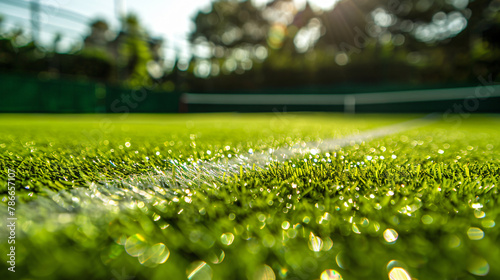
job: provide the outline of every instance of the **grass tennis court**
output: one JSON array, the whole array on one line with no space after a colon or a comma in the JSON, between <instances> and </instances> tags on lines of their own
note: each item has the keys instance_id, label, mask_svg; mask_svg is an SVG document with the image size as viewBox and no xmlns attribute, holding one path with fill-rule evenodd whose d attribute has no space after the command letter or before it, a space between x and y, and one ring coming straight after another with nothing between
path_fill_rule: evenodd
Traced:
<instances>
[{"instance_id":1,"label":"grass tennis court","mask_svg":"<svg viewBox=\"0 0 500 280\"><path fill-rule=\"evenodd\" d=\"M443 119L418 127L328 150L316 149L316 144L423 117L419 115L353 115L314 113L276 113L267 114L119 115L0 115L0 160L2 201L6 204L0 210L4 222L7 217L7 172L14 169L16 185L16 276L20 279L314 279L500 279L500 214L498 188L500 173L500 117L485 115L472 115L455 126ZM277 158L271 155L278 149L289 151L286 158ZM2 241L2 262L6 262L9 245ZM6 241L9 233L4 226L0 232Z\"/></svg>"}]
</instances>

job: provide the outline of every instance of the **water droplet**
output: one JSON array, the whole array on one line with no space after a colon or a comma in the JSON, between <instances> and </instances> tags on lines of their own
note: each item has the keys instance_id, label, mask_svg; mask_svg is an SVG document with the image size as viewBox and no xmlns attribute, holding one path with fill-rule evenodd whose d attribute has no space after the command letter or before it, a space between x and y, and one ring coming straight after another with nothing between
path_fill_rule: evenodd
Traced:
<instances>
[{"instance_id":1,"label":"water droplet","mask_svg":"<svg viewBox=\"0 0 500 280\"><path fill-rule=\"evenodd\" d=\"M137 257L141 255L146 251L147 247L147 243L145 239L142 235L138 234L134 234L136 235L131 236L126 240L125 245L125 249L128 254L132 256Z\"/></svg>"},{"instance_id":2,"label":"water droplet","mask_svg":"<svg viewBox=\"0 0 500 280\"><path fill-rule=\"evenodd\" d=\"M393 267L389 273L389 278L392 280L411 280L411 278L407 271L404 269L400 267Z\"/></svg>"},{"instance_id":3,"label":"water droplet","mask_svg":"<svg viewBox=\"0 0 500 280\"><path fill-rule=\"evenodd\" d=\"M476 210L474 212L474 216L479 219L482 218L486 217L485 216L485 212L484 211Z\"/></svg>"},{"instance_id":4,"label":"water droplet","mask_svg":"<svg viewBox=\"0 0 500 280\"><path fill-rule=\"evenodd\" d=\"M480 203L473 203L471 206L472 208L477 210L478 209L483 208L483 205Z\"/></svg>"},{"instance_id":5,"label":"water droplet","mask_svg":"<svg viewBox=\"0 0 500 280\"><path fill-rule=\"evenodd\" d=\"M467 232L469 239L474 240L480 240L484 237L484 233L480 228L474 227L470 227Z\"/></svg>"},{"instance_id":6,"label":"water droplet","mask_svg":"<svg viewBox=\"0 0 500 280\"><path fill-rule=\"evenodd\" d=\"M335 259L338 266L343 269L346 269L346 264L345 257L343 252L339 252L336 256L336 258Z\"/></svg>"},{"instance_id":7,"label":"water droplet","mask_svg":"<svg viewBox=\"0 0 500 280\"><path fill-rule=\"evenodd\" d=\"M166 246L162 243L158 243L147 249L143 254L138 257L139 262L144 265L147 266L156 266L154 265L165 263L168 258L170 254L170 252Z\"/></svg>"},{"instance_id":8,"label":"water droplet","mask_svg":"<svg viewBox=\"0 0 500 280\"><path fill-rule=\"evenodd\" d=\"M259 214L258 216L258 220L261 222L265 222L266 218L267 217L263 214Z\"/></svg>"},{"instance_id":9,"label":"water droplet","mask_svg":"<svg viewBox=\"0 0 500 280\"><path fill-rule=\"evenodd\" d=\"M284 221L281 226L282 228L282 229L286 230L290 227L290 223L288 221Z\"/></svg>"},{"instance_id":10,"label":"water droplet","mask_svg":"<svg viewBox=\"0 0 500 280\"><path fill-rule=\"evenodd\" d=\"M398 233L393 229L389 229L391 228L387 229L386 229L383 234L385 241L392 244L393 243L395 243L398 238Z\"/></svg>"},{"instance_id":11,"label":"water droplet","mask_svg":"<svg viewBox=\"0 0 500 280\"><path fill-rule=\"evenodd\" d=\"M434 221L433 220L432 216L428 215L423 215L421 219L422 223L426 224L430 224Z\"/></svg>"},{"instance_id":12,"label":"water droplet","mask_svg":"<svg viewBox=\"0 0 500 280\"><path fill-rule=\"evenodd\" d=\"M361 234L361 233L359 229L355 223L353 223L352 226L352 231L357 234Z\"/></svg>"},{"instance_id":13,"label":"water droplet","mask_svg":"<svg viewBox=\"0 0 500 280\"><path fill-rule=\"evenodd\" d=\"M467 270L472 274L479 276L486 276L489 272L489 265L486 260L480 257L476 257L472 259L471 259L468 264L467 266Z\"/></svg>"},{"instance_id":14,"label":"water droplet","mask_svg":"<svg viewBox=\"0 0 500 280\"><path fill-rule=\"evenodd\" d=\"M202 261L194 261L189 267L187 271L187 278L190 280L211 280L213 275L213 273L212 269L206 262Z\"/></svg>"},{"instance_id":15,"label":"water droplet","mask_svg":"<svg viewBox=\"0 0 500 280\"><path fill-rule=\"evenodd\" d=\"M328 269L324 271L323 271L320 277L320 280L341 280L343 279L340 273L332 269Z\"/></svg>"},{"instance_id":16,"label":"water droplet","mask_svg":"<svg viewBox=\"0 0 500 280\"><path fill-rule=\"evenodd\" d=\"M153 215L153 220L156 221L160 220L161 216L155 213Z\"/></svg>"},{"instance_id":17,"label":"water droplet","mask_svg":"<svg viewBox=\"0 0 500 280\"><path fill-rule=\"evenodd\" d=\"M267 265L263 265L257 270L254 276L254 279L257 280L275 280L276 278L275 274L273 270L270 266Z\"/></svg>"},{"instance_id":18,"label":"water droplet","mask_svg":"<svg viewBox=\"0 0 500 280\"><path fill-rule=\"evenodd\" d=\"M451 248L455 248L459 246L460 246L461 242L460 238L459 237L455 235L451 235L449 238L448 242L448 246Z\"/></svg>"},{"instance_id":19,"label":"water droplet","mask_svg":"<svg viewBox=\"0 0 500 280\"><path fill-rule=\"evenodd\" d=\"M495 227L495 221L493 220L483 220L482 222L482 226L486 228L491 228Z\"/></svg>"},{"instance_id":20,"label":"water droplet","mask_svg":"<svg viewBox=\"0 0 500 280\"><path fill-rule=\"evenodd\" d=\"M221 243L227 246L231 245L233 243L234 239L234 235L231 233L225 233L221 235Z\"/></svg>"},{"instance_id":21,"label":"water droplet","mask_svg":"<svg viewBox=\"0 0 500 280\"><path fill-rule=\"evenodd\" d=\"M216 249L216 251L215 252L211 252L209 256L209 260L213 263L216 264L220 264L225 258L225 253L224 251L220 249Z\"/></svg>"},{"instance_id":22,"label":"water droplet","mask_svg":"<svg viewBox=\"0 0 500 280\"><path fill-rule=\"evenodd\" d=\"M311 251L318 252L322 249L323 245L323 242L321 238L317 236L315 236L313 232L310 232L308 245Z\"/></svg>"}]
</instances>

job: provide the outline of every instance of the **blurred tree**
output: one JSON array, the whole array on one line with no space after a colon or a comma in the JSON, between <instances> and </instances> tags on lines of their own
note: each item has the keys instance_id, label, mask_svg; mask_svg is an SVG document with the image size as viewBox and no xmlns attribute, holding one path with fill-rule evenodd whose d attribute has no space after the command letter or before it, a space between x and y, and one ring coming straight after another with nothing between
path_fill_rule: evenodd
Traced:
<instances>
[{"instance_id":1,"label":"blurred tree","mask_svg":"<svg viewBox=\"0 0 500 280\"><path fill-rule=\"evenodd\" d=\"M82 53L89 58L106 60L112 63L113 73L115 73L113 80L120 83L124 83L130 86L135 87L150 85L152 80L163 76L161 48L163 40L151 38L148 33L141 25L137 16L133 14L124 17L122 29L116 37L112 34L106 21L99 19L92 22L90 26L91 30L90 34L85 38Z\"/></svg>"},{"instance_id":2,"label":"blurred tree","mask_svg":"<svg viewBox=\"0 0 500 280\"><path fill-rule=\"evenodd\" d=\"M189 38L192 43L200 43L204 41L209 42L216 46L222 46L228 48L232 48L240 46L243 44L261 44L265 43L268 24L264 19L260 11L253 5L251 1L244 1L227 0L223 1L213 2L209 12L200 11L194 18L195 30L190 34Z\"/></svg>"},{"instance_id":3,"label":"blurred tree","mask_svg":"<svg viewBox=\"0 0 500 280\"><path fill-rule=\"evenodd\" d=\"M201 11L194 18L195 30L190 34L189 39L193 45L193 52L196 59L193 60L194 65L193 72L197 77L207 78L210 76L216 76L220 73L229 74L234 72L240 74L253 68L254 64L262 61L267 54L266 43L269 26L269 22L264 19L262 11L255 7L251 1L244 1L227 0L223 1L212 2L209 12Z\"/></svg>"},{"instance_id":4,"label":"blurred tree","mask_svg":"<svg viewBox=\"0 0 500 280\"><path fill-rule=\"evenodd\" d=\"M209 12L200 12L194 20L196 28L190 37L194 47L205 44L218 59L224 74L250 72L244 76L232 75L216 79L220 86L238 84L243 85L248 77L252 77L263 86L289 86L303 84L360 82L371 83L461 83L473 81L477 75L490 73L498 77L498 52L500 25L500 0L420 0L416 1L404 0L342 0L335 3L331 8L319 9L307 3L299 11L290 0L273 0L260 7L254 7L250 1L226 1L214 1ZM265 45L263 63L254 63L251 70L241 71L241 61L236 57L244 57L237 49L250 45ZM244 27L247 21L260 23L259 36L252 38ZM237 79L242 83L230 82ZM232 38L224 42L222 38Z\"/></svg>"},{"instance_id":5,"label":"blurred tree","mask_svg":"<svg viewBox=\"0 0 500 280\"><path fill-rule=\"evenodd\" d=\"M112 33L110 32L108 23L104 20L98 19L90 23L90 29L91 29L90 33L84 40L84 44L85 48L89 48L96 47L106 48L112 37Z\"/></svg>"}]
</instances>

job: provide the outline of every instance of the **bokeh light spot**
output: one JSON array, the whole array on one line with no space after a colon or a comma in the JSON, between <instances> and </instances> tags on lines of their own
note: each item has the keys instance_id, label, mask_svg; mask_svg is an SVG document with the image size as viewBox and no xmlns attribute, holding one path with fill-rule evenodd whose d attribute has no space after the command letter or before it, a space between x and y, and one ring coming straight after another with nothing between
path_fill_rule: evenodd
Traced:
<instances>
[{"instance_id":1,"label":"bokeh light spot","mask_svg":"<svg viewBox=\"0 0 500 280\"><path fill-rule=\"evenodd\" d=\"M341 280L343 279L340 273L335 270L331 269L326 269L328 270L323 271L320 277L320 280Z\"/></svg>"},{"instance_id":2,"label":"bokeh light spot","mask_svg":"<svg viewBox=\"0 0 500 280\"><path fill-rule=\"evenodd\" d=\"M310 250L315 251L313 252L318 252L322 249L323 245L323 242L321 238L317 236L314 235L314 233L310 232L308 245Z\"/></svg>"},{"instance_id":3,"label":"bokeh light spot","mask_svg":"<svg viewBox=\"0 0 500 280\"><path fill-rule=\"evenodd\" d=\"M276 278L276 276L273 270L270 266L266 265L263 265L256 271L254 279L257 280L275 280Z\"/></svg>"},{"instance_id":4,"label":"bokeh light spot","mask_svg":"<svg viewBox=\"0 0 500 280\"><path fill-rule=\"evenodd\" d=\"M389 229L391 228L387 229L386 229L383 234L385 240L389 243L395 243L398 238L398 233L393 229Z\"/></svg>"},{"instance_id":5,"label":"bokeh light spot","mask_svg":"<svg viewBox=\"0 0 500 280\"><path fill-rule=\"evenodd\" d=\"M136 235L131 236L126 240L125 245L125 249L128 254L132 256L137 257L141 255L146 251L147 247L147 243L145 239L142 235L138 234L134 234Z\"/></svg>"},{"instance_id":6,"label":"bokeh light spot","mask_svg":"<svg viewBox=\"0 0 500 280\"><path fill-rule=\"evenodd\" d=\"M233 243L234 239L234 235L231 233L225 233L221 235L221 243L227 246L231 245Z\"/></svg>"},{"instance_id":7,"label":"bokeh light spot","mask_svg":"<svg viewBox=\"0 0 500 280\"><path fill-rule=\"evenodd\" d=\"M154 265L165 263L169 256L170 256L170 252L166 246L162 243L158 243L147 249L143 254L138 257L139 262L144 265L147 266L156 266Z\"/></svg>"},{"instance_id":8,"label":"bokeh light spot","mask_svg":"<svg viewBox=\"0 0 500 280\"><path fill-rule=\"evenodd\" d=\"M489 272L489 266L488 262L484 259L480 257L476 256L470 260L467 266L467 270L472 274L479 276L486 276Z\"/></svg>"},{"instance_id":9,"label":"bokeh light spot","mask_svg":"<svg viewBox=\"0 0 500 280\"><path fill-rule=\"evenodd\" d=\"M484 233L480 228L474 227L470 227L467 232L469 239L474 240L480 240L484 237Z\"/></svg>"},{"instance_id":10,"label":"bokeh light spot","mask_svg":"<svg viewBox=\"0 0 500 280\"><path fill-rule=\"evenodd\" d=\"M194 261L189 267L187 271L187 278L190 280L208 280L212 279L213 273L212 269L206 262L202 261Z\"/></svg>"},{"instance_id":11,"label":"bokeh light spot","mask_svg":"<svg viewBox=\"0 0 500 280\"><path fill-rule=\"evenodd\" d=\"M404 269L400 267L393 267L389 273L389 278L392 280L411 280L411 278L407 271Z\"/></svg>"}]
</instances>

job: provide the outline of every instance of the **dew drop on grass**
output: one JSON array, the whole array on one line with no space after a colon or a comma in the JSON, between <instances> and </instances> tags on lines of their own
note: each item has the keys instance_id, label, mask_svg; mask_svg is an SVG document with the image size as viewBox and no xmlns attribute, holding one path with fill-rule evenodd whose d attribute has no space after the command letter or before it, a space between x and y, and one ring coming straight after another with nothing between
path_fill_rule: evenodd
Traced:
<instances>
[{"instance_id":1,"label":"dew drop on grass","mask_svg":"<svg viewBox=\"0 0 500 280\"><path fill-rule=\"evenodd\" d=\"M154 221L158 221L161 217L161 216L155 213L153 215L153 219Z\"/></svg>"},{"instance_id":2,"label":"dew drop on grass","mask_svg":"<svg viewBox=\"0 0 500 280\"><path fill-rule=\"evenodd\" d=\"M484 237L484 233L480 228L474 227L470 227L467 232L469 239L474 240L480 240Z\"/></svg>"},{"instance_id":3,"label":"dew drop on grass","mask_svg":"<svg viewBox=\"0 0 500 280\"><path fill-rule=\"evenodd\" d=\"M333 246L333 242L331 238L329 237L325 237L327 238L324 238L323 246L322 250L325 251L329 251Z\"/></svg>"},{"instance_id":4,"label":"dew drop on grass","mask_svg":"<svg viewBox=\"0 0 500 280\"><path fill-rule=\"evenodd\" d=\"M315 236L313 232L310 232L309 237L309 241L308 243L309 249L315 252L320 252L323 246L323 242L321 238L317 236Z\"/></svg>"},{"instance_id":5,"label":"dew drop on grass","mask_svg":"<svg viewBox=\"0 0 500 280\"><path fill-rule=\"evenodd\" d=\"M432 216L428 215L423 215L421 219L422 223L427 224L427 225L432 223L433 221L433 220Z\"/></svg>"},{"instance_id":6,"label":"dew drop on grass","mask_svg":"<svg viewBox=\"0 0 500 280\"><path fill-rule=\"evenodd\" d=\"M336 262L339 267L343 269L346 269L346 264L345 257L343 252L340 252L336 255L335 260Z\"/></svg>"},{"instance_id":7,"label":"dew drop on grass","mask_svg":"<svg viewBox=\"0 0 500 280\"><path fill-rule=\"evenodd\" d=\"M384 238L387 241L385 242L391 243L389 244L395 243L398 238L398 233L393 229L389 229L391 228L387 229L386 229L383 234Z\"/></svg>"},{"instance_id":8,"label":"dew drop on grass","mask_svg":"<svg viewBox=\"0 0 500 280\"><path fill-rule=\"evenodd\" d=\"M353 223L352 226L352 231L357 234L361 234L361 233L359 229L355 223Z\"/></svg>"},{"instance_id":9,"label":"dew drop on grass","mask_svg":"<svg viewBox=\"0 0 500 280\"><path fill-rule=\"evenodd\" d=\"M406 270L400 267L393 267L389 273L389 279L392 280L410 280L412 279Z\"/></svg>"},{"instance_id":10,"label":"dew drop on grass","mask_svg":"<svg viewBox=\"0 0 500 280\"><path fill-rule=\"evenodd\" d=\"M460 238L456 235L451 235L448 240L448 246L451 248L456 248L460 246L461 242Z\"/></svg>"},{"instance_id":11,"label":"dew drop on grass","mask_svg":"<svg viewBox=\"0 0 500 280\"><path fill-rule=\"evenodd\" d=\"M147 243L145 239L142 235L138 234L134 234L136 235L133 235L128 238L127 239L125 243L125 249L128 254L134 257L137 257L141 255L146 251L147 247Z\"/></svg>"},{"instance_id":12,"label":"dew drop on grass","mask_svg":"<svg viewBox=\"0 0 500 280\"><path fill-rule=\"evenodd\" d=\"M284 221L281 226L282 228L282 229L286 230L290 227L290 223L288 221Z\"/></svg>"},{"instance_id":13,"label":"dew drop on grass","mask_svg":"<svg viewBox=\"0 0 500 280\"><path fill-rule=\"evenodd\" d=\"M361 219L361 226L363 227L367 227L369 224L369 219L365 217Z\"/></svg>"},{"instance_id":14,"label":"dew drop on grass","mask_svg":"<svg viewBox=\"0 0 500 280\"><path fill-rule=\"evenodd\" d=\"M489 267L490 269L488 262L484 259L480 257L476 256L470 260L467 266L467 270L472 274L479 276L486 276L489 272Z\"/></svg>"},{"instance_id":15,"label":"dew drop on grass","mask_svg":"<svg viewBox=\"0 0 500 280\"><path fill-rule=\"evenodd\" d=\"M483 218L485 217L485 213L484 211L476 210L474 212L474 216L479 219Z\"/></svg>"},{"instance_id":16,"label":"dew drop on grass","mask_svg":"<svg viewBox=\"0 0 500 280\"><path fill-rule=\"evenodd\" d=\"M212 263L217 264L218 264L222 263L225 258L225 253L224 251L220 249L216 249L216 250L210 253L209 255L209 259Z\"/></svg>"},{"instance_id":17,"label":"dew drop on grass","mask_svg":"<svg viewBox=\"0 0 500 280\"><path fill-rule=\"evenodd\" d=\"M320 277L320 280L341 280L343 279L340 273L332 269L328 269L324 271L323 271Z\"/></svg>"},{"instance_id":18,"label":"dew drop on grass","mask_svg":"<svg viewBox=\"0 0 500 280\"><path fill-rule=\"evenodd\" d=\"M227 246L231 245L232 244L234 240L234 236L233 234L228 232L221 235L221 243Z\"/></svg>"},{"instance_id":19,"label":"dew drop on grass","mask_svg":"<svg viewBox=\"0 0 500 280\"><path fill-rule=\"evenodd\" d=\"M495 227L495 221L493 220L483 220L481 224L482 224L483 227L487 228L491 228Z\"/></svg>"},{"instance_id":20,"label":"dew drop on grass","mask_svg":"<svg viewBox=\"0 0 500 280\"><path fill-rule=\"evenodd\" d=\"M483 208L483 205L480 203L473 203L471 206L472 208L477 210Z\"/></svg>"},{"instance_id":21,"label":"dew drop on grass","mask_svg":"<svg viewBox=\"0 0 500 280\"><path fill-rule=\"evenodd\" d=\"M162 243L158 243L147 249L143 254L138 257L139 262L144 265L147 266L156 266L154 265L165 263L170 255L170 252L166 246Z\"/></svg>"},{"instance_id":22,"label":"dew drop on grass","mask_svg":"<svg viewBox=\"0 0 500 280\"><path fill-rule=\"evenodd\" d=\"M189 267L187 271L187 278L190 280L211 280L213 275L213 273L212 269L206 262L202 261L194 261Z\"/></svg>"},{"instance_id":23,"label":"dew drop on grass","mask_svg":"<svg viewBox=\"0 0 500 280\"><path fill-rule=\"evenodd\" d=\"M293 228L291 229L287 232L287 236L290 238L292 238L292 239L296 237L298 233L297 229Z\"/></svg>"},{"instance_id":24,"label":"dew drop on grass","mask_svg":"<svg viewBox=\"0 0 500 280\"><path fill-rule=\"evenodd\" d=\"M259 268L258 268L254 275L254 279L257 280L275 280L276 278L276 276L273 270L270 266L266 265L263 265Z\"/></svg>"}]
</instances>

